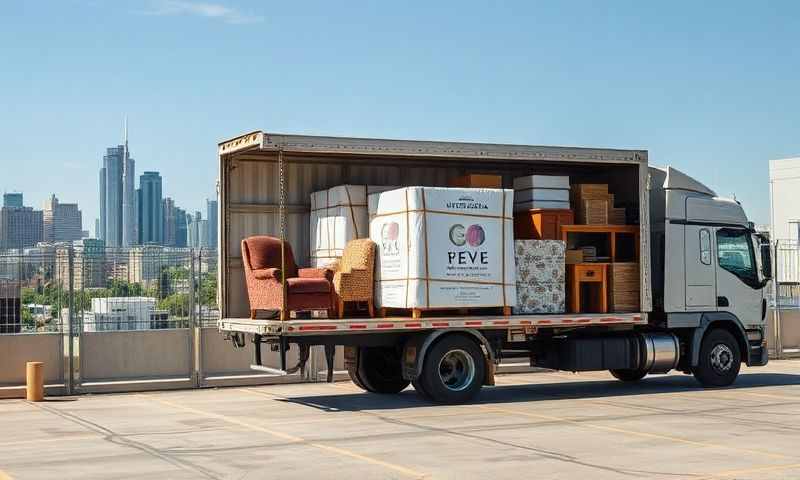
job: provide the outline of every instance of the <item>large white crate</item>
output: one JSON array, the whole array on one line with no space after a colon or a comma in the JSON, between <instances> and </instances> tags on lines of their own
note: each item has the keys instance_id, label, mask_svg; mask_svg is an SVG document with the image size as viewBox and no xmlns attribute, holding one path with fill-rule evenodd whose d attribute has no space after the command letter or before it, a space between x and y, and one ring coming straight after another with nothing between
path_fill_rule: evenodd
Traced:
<instances>
[{"instance_id":1,"label":"large white crate","mask_svg":"<svg viewBox=\"0 0 800 480\"><path fill-rule=\"evenodd\" d=\"M347 185L341 185L311 193L310 230L310 262L313 267L323 267L341 258L344 247L350 240L368 237L369 221L367 206L367 194L393 189L397 186Z\"/></svg>"},{"instance_id":2,"label":"large white crate","mask_svg":"<svg viewBox=\"0 0 800 480\"><path fill-rule=\"evenodd\" d=\"M515 306L516 294L512 212L513 208L513 190L417 187L407 187L369 195L370 238L378 244L375 278L375 300L377 306L395 308L445 308Z\"/></svg>"}]
</instances>

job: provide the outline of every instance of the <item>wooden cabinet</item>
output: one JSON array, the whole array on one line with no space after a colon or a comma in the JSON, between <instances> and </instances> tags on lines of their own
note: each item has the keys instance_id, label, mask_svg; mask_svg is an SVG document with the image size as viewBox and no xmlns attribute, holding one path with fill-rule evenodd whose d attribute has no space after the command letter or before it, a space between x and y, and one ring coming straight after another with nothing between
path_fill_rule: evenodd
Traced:
<instances>
[{"instance_id":1,"label":"wooden cabinet","mask_svg":"<svg viewBox=\"0 0 800 480\"><path fill-rule=\"evenodd\" d=\"M579 313L584 311L600 313L608 313L608 263L582 263L567 265L567 286L569 310L572 313ZM586 293L582 287L585 283L592 287Z\"/></svg>"},{"instance_id":2,"label":"wooden cabinet","mask_svg":"<svg viewBox=\"0 0 800 480\"><path fill-rule=\"evenodd\" d=\"M515 212L514 217L514 233L516 239L540 239L557 240L561 239L561 225L570 225L574 223L574 215L572 210L564 209L533 209L531 210Z\"/></svg>"},{"instance_id":3,"label":"wooden cabinet","mask_svg":"<svg viewBox=\"0 0 800 480\"><path fill-rule=\"evenodd\" d=\"M502 188L502 175L484 174L468 174L451 179L449 182L449 187L470 188Z\"/></svg>"}]
</instances>

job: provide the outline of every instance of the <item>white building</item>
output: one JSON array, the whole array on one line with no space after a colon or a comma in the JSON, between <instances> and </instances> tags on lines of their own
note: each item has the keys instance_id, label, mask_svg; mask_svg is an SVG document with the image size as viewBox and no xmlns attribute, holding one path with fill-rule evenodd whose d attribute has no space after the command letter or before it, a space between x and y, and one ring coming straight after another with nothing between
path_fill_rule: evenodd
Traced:
<instances>
[{"instance_id":1,"label":"white building","mask_svg":"<svg viewBox=\"0 0 800 480\"><path fill-rule=\"evenodd\" d=\"M167 328L169 312L165 310L156 310L156 299L151 297L108 297L106 298L92 298L92 311L84 313L83 319L83 328L85 332L104 331L143 330Z\"/></svg>"},{"instance_id":2,"label":"white building","mask_svg":"<svg viewBox=\"0 0 800 480\"><path fill-rule=\"evenodd\" d=\"M784 241L788 240L797 241L800 237L799 233L800 225L800 157L769 161L770 185L770 230L773 239Z\"/></svg>"}]
</instances>

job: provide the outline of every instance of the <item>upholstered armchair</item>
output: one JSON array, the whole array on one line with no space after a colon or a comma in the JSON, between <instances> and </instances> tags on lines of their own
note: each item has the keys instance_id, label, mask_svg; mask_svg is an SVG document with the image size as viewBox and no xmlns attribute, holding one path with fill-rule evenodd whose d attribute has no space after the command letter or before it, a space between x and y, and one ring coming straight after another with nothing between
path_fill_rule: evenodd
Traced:
<instances>
[{"instance_id":1,"label":"upholstered armchair","mask_svg":"<svg viewBox=\"0 0 800 480\"><path fill-rule=\"evenodd\" d=\"M285 242L285 272L281 272L281 244L278 238L267 236L253 236L242 240L241 245L243 262L250 307L250 316L254 319L258 310L266 310L279 311L281 320L288 319L290 311L328 310L328 317L333 317L334 301L334 292L332 286L333 273L330 269L297 268L290 244ZM286 310L282 310L282 275L286 276L287 299Z\"/></svg>"},{"instance_id":2,"label":"upholstered armchair","mask_svg":"<svg viewBox=\"0 0 800 480\"><path fill-rule=\"evenodd\" d=\"M339 317L343 319L345 302L367 302L368 309L370 317L374 317L373 288L374 264L376 243L369 239L357 239L349 241L344 249L342 258L335 265L335 273L333 277L334 288L337 296Z\"/></svg>"}]
</instances>

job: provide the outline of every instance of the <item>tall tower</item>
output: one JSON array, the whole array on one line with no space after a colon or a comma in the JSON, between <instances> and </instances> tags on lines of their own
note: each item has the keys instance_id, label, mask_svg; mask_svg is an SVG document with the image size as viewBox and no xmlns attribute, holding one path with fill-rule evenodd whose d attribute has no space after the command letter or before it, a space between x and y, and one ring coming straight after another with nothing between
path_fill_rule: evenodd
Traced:
<instances>
[{"instance_id":1,"label":"tall tower","mask_svg":"<svg viewBox=\"0 0 800 480\"><path fill-rule=\"evenodd\" d=\"M124 121L124 131L123 135L124 139L123 150L123 184L122 207L122 246L128 247L137 244L137 223L134 206L135 198L135 163L134 159L130 157L128 142L128 132L127 115Z\"/></svg>"}]
</instances>

